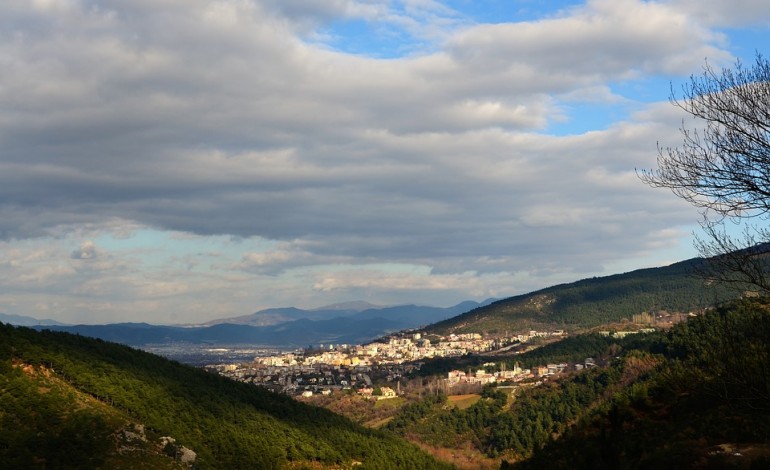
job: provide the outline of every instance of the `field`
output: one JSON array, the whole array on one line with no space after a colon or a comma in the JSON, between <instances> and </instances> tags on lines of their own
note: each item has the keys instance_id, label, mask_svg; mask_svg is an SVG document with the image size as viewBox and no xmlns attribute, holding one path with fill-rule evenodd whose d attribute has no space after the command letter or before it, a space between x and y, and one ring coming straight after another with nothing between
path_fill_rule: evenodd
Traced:
<instances>
[{"instance_id":1,"label":"field","mask_svg":"<svg viewBox=\"0 0 770 470\"><path fill-rule=\"evenodd\" d=\"M482 397L477 394L466 394L464 395L452 395L447 398L448 404L457 408L461 410L467 409L478 401Z\"/></svg>"}]
</instances>

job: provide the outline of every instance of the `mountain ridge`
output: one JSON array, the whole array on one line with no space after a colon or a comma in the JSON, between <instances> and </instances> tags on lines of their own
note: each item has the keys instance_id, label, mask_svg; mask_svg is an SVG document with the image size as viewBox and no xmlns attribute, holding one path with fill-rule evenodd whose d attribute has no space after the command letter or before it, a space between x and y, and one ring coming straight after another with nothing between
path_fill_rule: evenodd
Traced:
<instances>
[{"instance_id":1,"label":"mountain ridge","mask_svg":"<svg viewBox=\"0 0 770 470\"><path fill-rule=\"evenodd\" d=\"M411 327L433 323L476 307L485 305L495 300L490 298L479 302L467 300L449 307L437 307L412 304L402 304L390 306L379 306L362 301L355 301L339 303L311 309L303 309L295 307L281 307L264 309L251 314L212 320L205 322L201 326L209 326L225 323L259 326L269 326L300 319L325 320L342 317L371 319L379 316L389 319L396 317L402 322L408 323ZM414 318L418 318L420 322L414 323Z\"/></svg>"},{"instance_id":2,"label":"mountain ridge","mask_svg":"<svg viewBox=\"0 0 770 470\"><path fill-rule=\"evenodd\" d=\"M721 302L740 297L743 293L727 286L710 282L698 275L708 261L702 258L693 258L661 267L645 268L607 276L587 278L570 283L563 283L528 293L506 298L436 323L427 328L428 333L443 334L468 332L498 334L508 331L543 328L558 328L574 331L593 328L616 322L630 321L634 315L646 313L656 315L662 312L687 312L711 307Z\"/></svg>"},{"instance_id":3,"label":"mountain ridge","mask_svg":"<svg viewBox=\"0 0 770 470\"><path fill-rule=\"evenodd\" d=\"M116 323L101 325L53 325L36 327L79 334L133 346L173 343L186 343L228 345L256 345L270 347L293 348L322 344L361 344L394 332L424 326L454 316L482 303L466 301L448 308L408 305L367 309L359 312L340 310L309 311L292 307L266 310L227 321L219 321L201 326L155 325L144 323ZM275 319L275 315L282 315L289 320L260 324L265 316ZM240 318L242 323L231 322Z\"/></svg>"},{"instance_id":4,"label":"mountain ridge","mask_svg":"<svg viewBox=\"0 0 770 470\"><path fill-rule=\"evenodd\" d=\"M0 322L10 324L21 326L51 325L57 325L62 326L67 324L50 319L39 319L28 316L11 314L0 313Z\"/></svg>"}]
</instances>

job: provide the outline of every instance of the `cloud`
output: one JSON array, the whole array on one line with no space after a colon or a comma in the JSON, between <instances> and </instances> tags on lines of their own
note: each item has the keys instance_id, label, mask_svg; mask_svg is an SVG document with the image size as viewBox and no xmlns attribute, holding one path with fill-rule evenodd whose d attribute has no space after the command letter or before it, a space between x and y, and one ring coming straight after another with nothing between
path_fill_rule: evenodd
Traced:
<instances>
[{"instance_id":1,"label":"cloud","mask_svg":"<svg viewBox=\"0 0 770 470\"><path fill-rule=\"evenodd\" d=\"M70 255L72 259L81 260L87 260L94 259L98 257L98 252L95 245L93 241L87 240L81 244L79 248L73 251Z\"/></svg>"},{"instance_id":2,"label":"cloud","mask_svg":"<svg viewBox=\"0 0 770 470\"><path fill-rule=\"evenodd\" d=\"M761 0L739 0L728 2L717 0L670 0L666 3L699 20L710 26L723 27L739 27L743 26L766 27L770 24L770 4Z\"/></svg>"},{"instance_id":3,"label":"cloud","mask_svg":"<svg viewBox=\"0 0 770 470\"><path fill-rule=\"evenodd\" d=\"M592 0L583 5L566 11L560 16L528 22L478 25L461 32L449 40L448 49L453 60L467 68L471 68L496 90L521 88L530 92L553 92L598 84L608 79L628 79L643 73L667 73L686 74L701 64L704 57L724 56L724 52L719 48L721 37L678 11L660 3L631 0Z\"/></svg>"},{"instance_id":4,"label":"cloud","mask_svg":"<svg viewBox=\"0 0 770 470\"><path fill-rule=\"evenodd\" d=\"M331 273L322 274L313 287L318 290L325 291L340 289L350 290L365 289L375 289L384 291L397 290L413 290L417 291L424 290L453 291L459 289L469 289L469 283L474 284L478 291L483 291L481 284L476 278L474 273L462 273L450 275L430 275L430 273L387 273L385 269L368 268L364 267Z\"/></svg>"},{"instance_id":5,"label":"cloud","mask_svg":"<svg viewBox=\"0 0 770 470\"><path fill-rule=\"evenodd\" d=\"M64 271L40 267L23 274L41 280L68 273L76 277L56 285L56 296L72 289L129 312L119 299L165 302L177 295L209 295L233 309L233 301L214 294L208 286L245 286L256 277L276 297L307 299L307 286L338 292L346 281L357 288L408 289L403 278L426 291L468 287L463 293L484 291L469 280L471 272L499 290L505 281L529 285L518 273L537 276L585 273L677 243L679 235L667 230L698 218L688 206L635 180L633 168L654 166L656 142L677 141L680 118L669 106L634 104L640 112L603 129L578 135L547 135L549 125L574 119L565 103L633 103L613 85L652 76L685 76L701 66L704 57L726 58L726 41L709 20L693 15L695 3L594 0L543 19L515 23L477 24L437 2L356 2L158 0L153 2L11 1L0 3L0 107L0 238L15 247L19 240L67 239L53 254ZM98 238L107 233L128 243L144 229L220 240L219 234L245 240L243 249L214 261L188 252L167 260L174 267L162 272L136 249L117 253ZM429 45L388 60L344 53L322 38L337 21L359 20L406 32ZM415 278L384 277L378 268L356 281L356 270L389 263L408 264L431 270ZM351 267L353 275L315 276L326 265ZM193 273L191 280L164 284L177 268ZM750 4L758 19L770 16L759 4ZM198 252L221 252L218 245Z\"/></svg>"},{"instance_id":6,"label":"cloud","mask_svg":"<svg viewBox=\"0 0 770 470\"><path fill-rule=\"evenodd\" d=\"M331 260L329 258L323 259L314 255L314 254L290 243L282 243L278 247L262 252L249 252L244 254L240 262L237 266L237 269L252 273L270 275L274 276L284 273L286 270L298 267L318 265Z\"/></svg>"}]
</instances>

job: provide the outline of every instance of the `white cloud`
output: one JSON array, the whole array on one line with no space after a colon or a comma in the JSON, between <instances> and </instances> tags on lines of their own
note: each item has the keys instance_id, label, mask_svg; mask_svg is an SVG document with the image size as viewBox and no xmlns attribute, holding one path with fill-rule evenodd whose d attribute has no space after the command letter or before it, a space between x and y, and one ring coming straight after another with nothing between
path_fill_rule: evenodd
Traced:
<instances>
[{"instance_id":1,"label":"white cloud","mask_svg":"<svg viewBox=\"0 0 770 470\"><path fill-rule=\"evenodd\" d=\"M669 0L664 3L679 9L684 13L701 21L710 26L723 27L759 26L766 27L770 24L770 4L762 0L735 0L731 1L719 0ZM757 47L762 47L758 43Z\"/></svg>"},{"instance_id":2,"label":"white cloud","mask_svg":"<svg viewBox=\"0 0 770 470\"><path fill-rule=\"evenodd\" d=\"M315 289L326 291L340 289L353 290L361 288L382 290L386 291L393 290L433 290L454 291L458 289L468 289L469 283L476 284L477 289L481 285L473 273L451 275L409 274L396 274L383 272L382 270L359 268L325 275L314 284Z\"/></svg>"},{"instance_id":3,"label":"white cloud","mask_svg":"<svg viewBox=\"0 0 770 470\"><path fill-rule=\"evenodd\" d=\"M701 64L704 57L724 56L719 47L722 38L678 11L660 3L631 0L593 0L582 6L569 10L562 16L523 23L508 23L470 27L450 40L449 49L454 60L466 67L471 67L499 88L507 86L532 92L541 91L556 92L562 89L574 89L582 85L594 85L608 79L632 78L642 73L687 73Z\"/></svg>"}]
</instances>

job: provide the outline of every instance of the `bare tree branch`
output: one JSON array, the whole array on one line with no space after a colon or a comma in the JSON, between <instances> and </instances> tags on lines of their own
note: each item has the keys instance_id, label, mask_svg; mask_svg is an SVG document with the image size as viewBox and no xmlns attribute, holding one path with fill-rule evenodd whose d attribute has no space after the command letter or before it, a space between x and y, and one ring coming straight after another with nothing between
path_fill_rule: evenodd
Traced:
<instances>
[{"instance_id":1,"label":"bare tree branch","mask_svg":"<svg viewBox=\"0 0 770 470\"><path fill-rule=\"evenodd\" d=\"M688 129L683 121L680 131L684 140L679 147L658 147L658 169L636 171L642 181L651 186L666 188L702 211L705 238L696 238L696 246L703 257L711 259L708 276L719 281L758 287L765 293L770 292L770 231L748 220L766 220L770 215L770 63L757 53L755 64L748 68L737 62L734 69L716 70L707 62L701 76L690 76L690 82L682 87L682 97L670 96L672 104L694 117L701 127ZM742 238L731 237L723 227L727 221L746 224Z\"/></svg>"}]
</instances>

